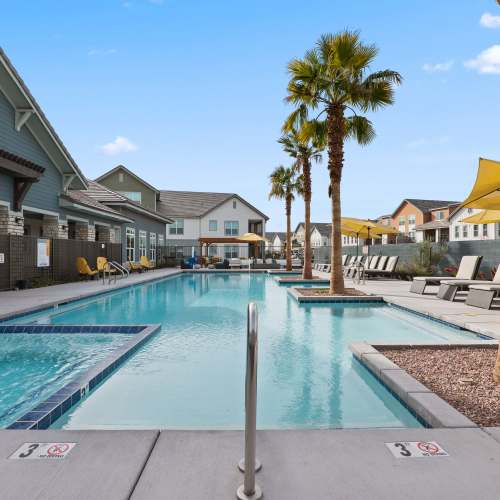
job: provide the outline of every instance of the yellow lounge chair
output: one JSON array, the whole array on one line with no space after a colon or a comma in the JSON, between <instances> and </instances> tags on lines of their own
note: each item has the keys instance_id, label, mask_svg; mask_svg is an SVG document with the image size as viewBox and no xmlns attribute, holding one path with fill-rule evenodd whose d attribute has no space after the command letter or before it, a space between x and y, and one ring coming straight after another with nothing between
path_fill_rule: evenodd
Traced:
<instances>
[{"instance_id":1,"label":"yellow lounge chair","mask_svg":"<svg viewBox=\"0 0 500 500\"><path fill-rule=\"evenodd\" d=\"M140 263L143 269L150 270L155 268L155 265L144 255L140 257Z\"/></svg>"},{"instance_id":2,"label":"yellow lounge chair","mask_svg":"<svg viewBox=\"0 0 500 500\"><path fill-rule=\"evenodd\" d=\"M97 257L96 264L97 270L100 274L101 273L107 272L113 274L117 273L118 271L115 267L111 267L108 262L108 259L105 257L99 256L101 257Z\"/></svg>"},{"instance_id":3,"label":"yellow lounge chair","mask_svg":"<svg viewBox=\"0 0 500 500\"><path fill-rule=\"evenodd\" d=\"M90 267L86 259L82 257L78 257L76 261L77 270L80 276L88 277L92 278L100 272L97 269L93 270Z\"/></svg>"},{"instance_id":4,"label":"yellow lounge chair","mask_svg":"<svg viewBox=\"0 0 500 500\"><path fill-rule=\"evenodd\" d=\"M140 263L135 262L131 261L128 261L128 264L131 272L137 271L135 272L140 272L142 271L142 267Z\"/></svg>"}]
</instances>

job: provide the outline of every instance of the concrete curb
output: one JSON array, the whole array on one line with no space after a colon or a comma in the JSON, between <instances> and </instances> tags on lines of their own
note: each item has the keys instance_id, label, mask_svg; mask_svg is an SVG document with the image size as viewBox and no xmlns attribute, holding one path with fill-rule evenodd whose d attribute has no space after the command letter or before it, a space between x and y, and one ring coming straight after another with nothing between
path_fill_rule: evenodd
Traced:
<instances>
[{"instance_id":1,"label":"concrete curb","mask_svg":"<svg viewBox=\"0 0 500 500\"><path fill-rule=\"evenodd\" d=\"M373 345L366 342L358 342L348 345L355 358L367 368L420 418L431 428L475 428L477 425L430 390L390 360L376 349L377 345ZM462 345L469 346L473 345L484 346L485 342L480 342L453 343L448 346L452 347ZM391 347L405 347L419 344L396 344ZM434 346L437 344L422 344L428 346Z\"/></svg>"},{"instance_id":2,"label":"concrete curb","mask_svg":"<svg viewBox=\"0 0 500 500\"><path fill-rule=\"evenodd\" d=\"M298 303L316 303L320 302L325 303L379 303L383 304L384 300L383 297L374 295L360 296L306 296L302 295L297 291L297 287L291 287L287 289L287 293L291 295Z\"/></svg>"}]
</instances>

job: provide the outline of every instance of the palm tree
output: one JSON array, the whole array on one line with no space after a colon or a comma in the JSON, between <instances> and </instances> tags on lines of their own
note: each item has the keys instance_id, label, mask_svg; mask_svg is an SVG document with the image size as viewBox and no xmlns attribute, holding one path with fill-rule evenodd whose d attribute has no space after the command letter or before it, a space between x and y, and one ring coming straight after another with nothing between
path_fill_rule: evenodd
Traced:
<instances>
[{"instance_id":1,"label":"palm tree","mask_svg":"<svg viewBox=\"0 0 500 500\"><path fill-rule=\"evenodd\" d=\"M269 195L269 199L273 198L285 200L286 222L286 271L292 271L291 258L291 207L296 193L302 193L301 178L296 176L296 170L292 167L285 167L281 165L274 169L270 176L271 188Z\"/></svg>"},{"instance_id":2,"label":"palm tree","mask_svg":"<svg viewBox=\"0 0 500 500\"><path fill-rule=\"evenodd\" d=\"M324 147L324 142L322 138L310 137L301 137L300 133L292 127L289 132L283 135L278 141L282 146L285 152L295 159L295 168L301 172L302 178L303 200L304 198L305 212L304 263L303 272L303 279L312 279L312 261L311 238L311 231L310 227L311 223L310 209L312 192L311 187L311 161L320 162L322 158L321 152Z\"/></svg>"},{"instance_id":3,"label":"palm tree","mask_svg":"<svg viewBox=\"0 0 500 500\"><path fill-rule=\"evenodd\" d=\"M332 245L330 293L344 293L344 283L341 264L341 214L340 191L342 172L344 161L344 142L348 139L354 139L361 145L366 145L374 139L375 132L371 122L364 116L357 114L375 110L394 103L394 86L403 82L400 74L391 70L385 70L368 73L370 65L374 60L378 52L377 46L362 44L359 32L345 31L334 35L330 34L321 36L315 48L307 52L303 59L293 59L288 66L290 79L286 101L295 105L296 109L290 115L285 125L286 131L302 127L301 133L305 137L326 135L327 143L332 215ZM317 113L313 119L308 118L311 112ZM319 119L324 112L326 119Z\"/></svg>"}]
</instances>

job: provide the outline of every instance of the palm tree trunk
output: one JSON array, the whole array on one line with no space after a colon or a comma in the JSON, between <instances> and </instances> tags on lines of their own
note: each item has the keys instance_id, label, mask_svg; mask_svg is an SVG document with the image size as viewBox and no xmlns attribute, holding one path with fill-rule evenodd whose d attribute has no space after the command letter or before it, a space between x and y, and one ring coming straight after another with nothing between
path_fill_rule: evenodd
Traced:
<instances>
[{"instance_id":1,"label":"palm tree trunk","mask_svg":"<svg viewBox=\"0 0 500 500\"><path fill-rule=\"evenodd\" d=\"M328 108L327 112L328 154L328 166L330 178L331 205L332 211L332 223L331 242L332 246L331 263L330 294L341 294L345 292L342 266L341 259L342 250L341 233L341 208L340 191L343 159L344 123L344 113L343 106L339 104L334 104Z\"/></svg>"},{"instance_id":2,"label":"palm tree trunk","mask_svg":"<svg viewBox=\"0 0 500 500\"><path fill-rule=\"evenodd\" d=\"M500 344L498 349L496 361L493 373L493 377L494 381L498 384L500 384Z\"/></svg>"},{"instance_id":3,"label":"palm tree trunk","mask_svg":"<svg viewBox=\"0 0 500 500\"><path fill-rule=\"evenodd\" d=\"M311 167L308 160L303 160L302 163L303 187L303 194L305 209L305 225L304 248L304 256L303 279L312 279L312 271L311 228L310 230L311 222L310 212L311 198Z\"/></svg>"},{"instance_id":4,"label":"palm tree trunk","mask_svg":"<svg viewBox=\"0 0 500 500\"><path fill-rule=\"evenodd\" d=\"M286 220L287 218L286 224L287 228L286 237L286 271L292 271L291 252L291 202L292 204L291 196L286 196Z\"/></svg>"}]
</instances>

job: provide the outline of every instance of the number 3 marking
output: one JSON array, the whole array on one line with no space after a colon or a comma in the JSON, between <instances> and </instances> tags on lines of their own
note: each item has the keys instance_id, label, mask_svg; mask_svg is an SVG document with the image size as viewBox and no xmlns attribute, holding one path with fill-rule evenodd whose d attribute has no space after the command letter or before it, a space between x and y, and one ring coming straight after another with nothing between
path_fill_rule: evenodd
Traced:
<instances>
[{"instance_id":1,"label":"number 3 marking","mask_svg":"<svg viewBox=\"0 0 500 500\"><path fill-rule=\"evenodd\" d=\"M39 446L39 444L34 443L29 446L27 451L19 454L19 458L26 458L30 456Z\"/></svg>"},{"instance_id":2,"label":"number 3 marking","mask_svg":"<svg viewBox=\"0 0 500 500\"><path fill-rule=\"evenodd\" d=\"M395 447L401 448L400 454L403 456L407 457L411 456L411 452L401 443L395 443Z\"/></svg>"}]
</instances>

